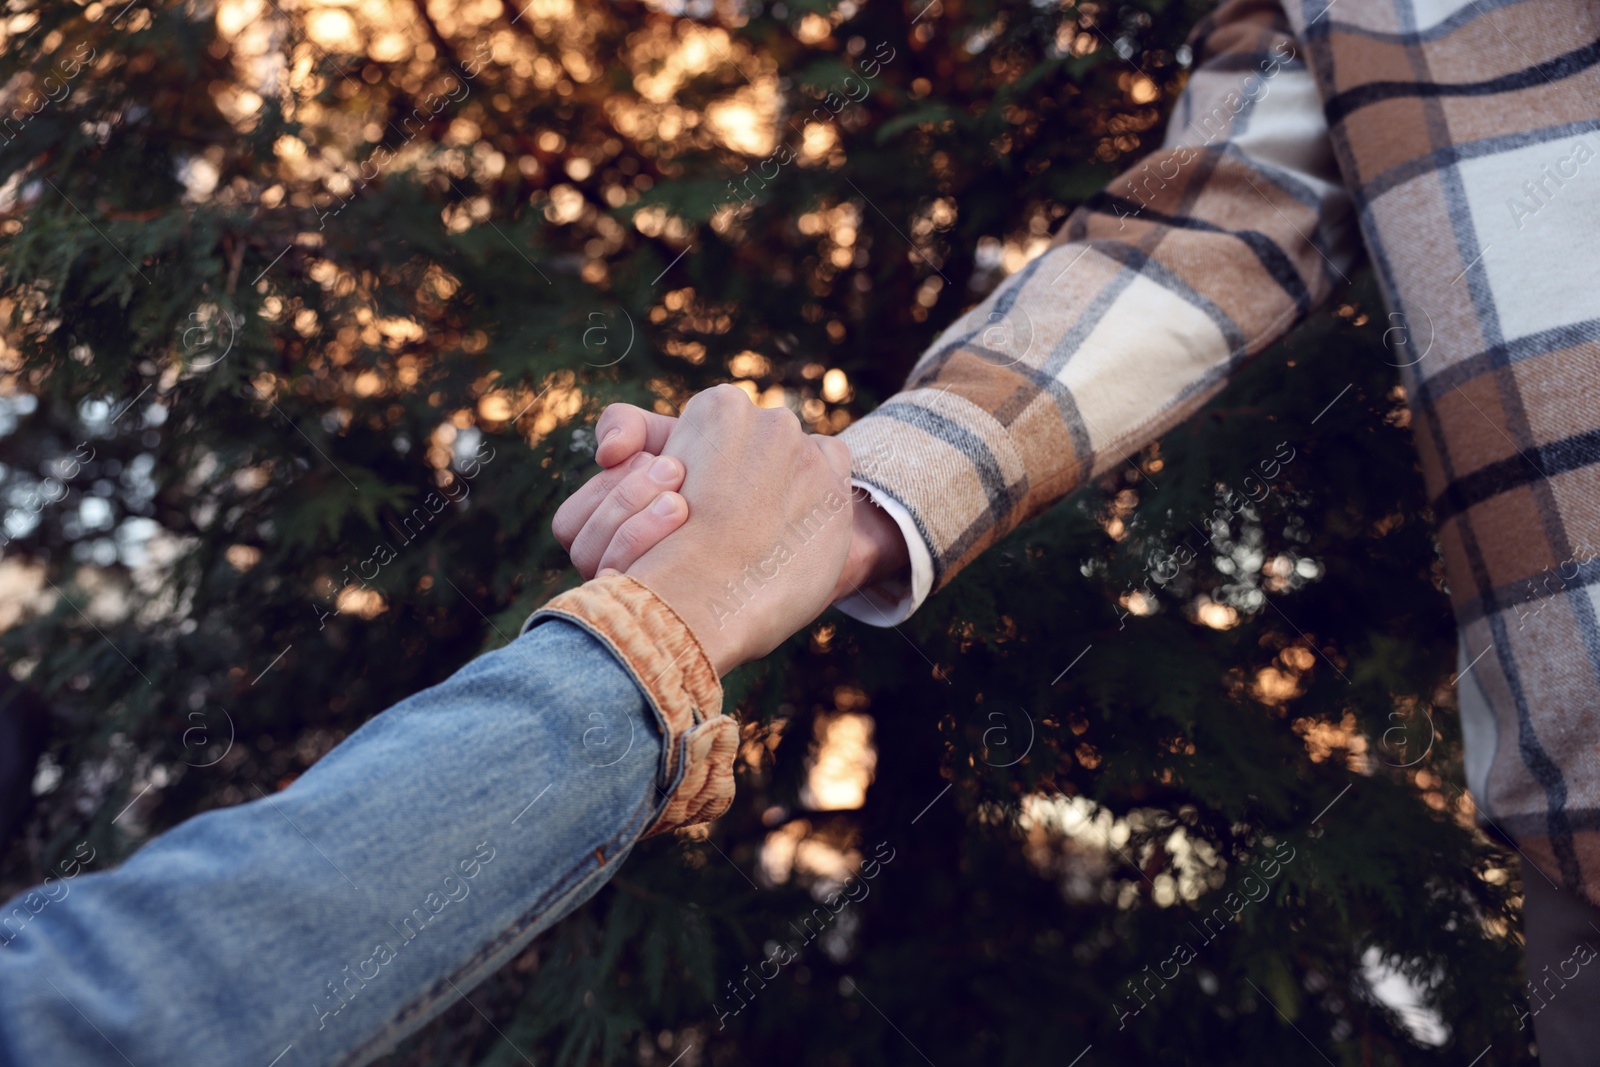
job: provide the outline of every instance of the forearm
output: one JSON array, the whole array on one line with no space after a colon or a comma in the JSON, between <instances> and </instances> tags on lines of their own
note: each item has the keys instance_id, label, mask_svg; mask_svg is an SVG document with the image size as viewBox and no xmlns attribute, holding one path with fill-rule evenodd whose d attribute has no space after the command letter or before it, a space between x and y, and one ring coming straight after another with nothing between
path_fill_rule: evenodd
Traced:
<instances>
[{"instance_id":1,"label":"forearm","mask_svg":"<svg viewBox=\"0 0 1600 1067\"><path fill-rule=\"evenodd\" d=\"M153 841L118 869L65 881L36 913L27 894L5 906L29 918L5 928L0 955L0 1062L265 1064L294 1046L285 1063L363 1062L458 998L606 879L662 807L663 742L651 707L635 679L599 640L567 622L553 621L468 664L446 681L372 719L284 791L191 819Z\"/></svg>"},{"instance_id":2,"label":"forearm","mask_svg":"<svg viewBox=\"0 0 1600 1067\"><path fill-rule=\"evenodd\" d=\"M1338 183L1314 84L1279 13L1264 5L1232 5L1201 32L1201 63L1178 104L1164 145L1071 216L1051 247L950 327L919 361L902 392L842 433L855 459L855 479L904 507L932 562L932 588L940 588L986 547L1090 478L1118 464L1204 403L1238 366L1327 299L1358 253L1349 199Z\"/></svg>"}]
</instances>

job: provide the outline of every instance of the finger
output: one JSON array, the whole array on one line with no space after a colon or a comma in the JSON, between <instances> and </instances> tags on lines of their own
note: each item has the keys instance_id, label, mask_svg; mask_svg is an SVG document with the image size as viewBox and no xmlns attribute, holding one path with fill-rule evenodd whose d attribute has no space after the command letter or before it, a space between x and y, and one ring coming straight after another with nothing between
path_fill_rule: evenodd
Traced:
<instances>
[{"instance_id":1,"label":"finger","mask_svg":"<svg viewBox=\"0 0 1600 1067\"><path fill-rule=\"evenodd\" d=\"M614 467L638 452L643 451L659 454L677 422L675 418L658 414L629 404L611 404L603 411L596 425L597 440L596 461L603 467Z\"/></svg>"},{"instance_id":2,"label":"finger","mask_svg":"<svg viewBox=\"0 0 1600 1067\"><path fill-rule=\"evenodd\" d=\"M617 528L600 562L599 572L610 570L624 571L683 524L688 518L688 504L678 492L668 491L658 495L648 508L634 515Z\"/></svg>"},{"instance_id":3,"label":"finger","mask_svg":"<svg viewBox=\"0 0 1600 1067\"><path fill-rule=\"evenodd\" d=\"M848 446L837 437L822 435L813 435L812 439L821 452L831 468L842 478L847 480L851 477L852 459Z\"/></svg>"},{"instance_id":4,"label":"finger","mask_svg":"<svg viewBox=\"0 0 1600 1067\"><path fill-rule=\"evenodd\" d=\"M664 491L678 489L683 483L685 468L681 461L663 455L630 471L595 509L575 539L569 553L575 566L586 579L593 576L617 530L628 520L645 509Z\"/></svg>"},{"instance_id":5,"label":"finger","mask_svg":"<svg viewBox=\"0 0 1600 1067\"><path fill-rule=\"evenodd\" d=\"M573 543L595 510L610 494L613 489L634 469L647 467L655 457L647 453L637 453L632 464L622 464L594 475L559 507L552 521L552 532L562 548L570 553Z\"/></svg>"}]
</instances>

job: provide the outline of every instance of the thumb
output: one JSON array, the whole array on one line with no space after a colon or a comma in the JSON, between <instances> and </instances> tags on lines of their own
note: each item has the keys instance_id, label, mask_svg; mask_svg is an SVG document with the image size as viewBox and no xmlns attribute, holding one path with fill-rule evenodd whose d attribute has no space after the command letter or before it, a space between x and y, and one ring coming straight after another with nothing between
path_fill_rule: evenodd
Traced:
<instances>
[{"instance_id":1,"label":"thumb","mask_svg":"<svg viewBox=\"0 0 1600 1067\"><path fill-rule=\"evenodd\" d=\"M596 461L603 467L609 468L621 463L641 451L660 454L677 421L675 418L651 412L630 404L618 403L608 406L602 413L596 425Z\"/></svg>"}]
</instances>

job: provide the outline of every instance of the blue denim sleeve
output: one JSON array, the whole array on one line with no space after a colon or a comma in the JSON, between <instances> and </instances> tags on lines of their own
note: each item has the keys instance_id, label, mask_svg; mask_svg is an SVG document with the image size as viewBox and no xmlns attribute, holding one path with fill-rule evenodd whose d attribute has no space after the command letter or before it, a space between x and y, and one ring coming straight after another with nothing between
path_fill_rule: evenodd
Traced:
<instances>
[{"instance_id":1,"label":"blue denim sleeve","mask_svg":"<svg viewBox=\"0 0 1600 1067\"><path fill-rule=\"evenodd\" d=\"M365 1063L451 1004L603 885L663 806L664 744L652 710L634 680L600 642L575 625L552 620L372 719L282 792L195 817L153 840L116 870L57 881L8 902L0 916L0 1064L248 1064L254 1067Z\"/></svg>"}]
</instances>

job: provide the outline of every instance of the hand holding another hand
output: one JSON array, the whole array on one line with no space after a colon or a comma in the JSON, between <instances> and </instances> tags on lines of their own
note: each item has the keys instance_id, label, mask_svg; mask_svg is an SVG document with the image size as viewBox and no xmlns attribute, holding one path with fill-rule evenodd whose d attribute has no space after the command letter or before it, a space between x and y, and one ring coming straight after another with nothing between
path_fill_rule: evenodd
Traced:
<instances>
[{"instance_id":1,"label":"hand holding another hand","mask_svg":"<svg viewBox=\"0 0 1600 1067\"><path fill-rule=\"evenodd\" d=\"M832 599L853 546L849 449L832 438L807 435L791 411L757 408L742 390L726 384L694 396L676 421L636 410L602 415L599 460L611 463L558 510L552 529L587 579L602 567L616 567L647 584L689 624L719 674L765 654L817 616ZM665 459L679 465L652 481L651 468ZM671 514L654 512L652 501L669 501ZM687 511L677 508L679 491Z\"/></svg>"},{"instance_id":2,"label":"hand holding another hand","mask_svg":"<svg viewBox=\"0 0 1600 1067\"><path fill-rule=\"evenodd\" d=\"M557 513L556 536L569 549L574 535L607 495L619 492L627 498L605 513L596 528L594 542L603 546L622 521L651 503L637 488L618 490L618 485L641 455L654 456L662 451L680 420L627 404L612 404L603 411L596 426L598 441L596 460L605 470L591 478ZM910 562L904 536L894 520L863 492L856 492L853 501L849 553L829 600L834 601L907 570ZM625 531L624 544L603 563L590 551L572 550L573 563L587 580L606 566L625 571L630 563L683 523L682 517L645 519Z\"/></svg>"},{"instance_id":3,"label":"hand holding another hand","mask_svg":"<svg viewBox=\"0 0 1600 1067\"><path fill-rule=\"evenodd\" d=\"M682 462L674 457L656 455L666 442L665 433L651 451L634 450L625 462L620 462L594 476L560 506L552 522L552 532L586 581L605 570L624 571L688 519L688 506L678 491L686 476Z\"/></svg>"}]
</instances>

